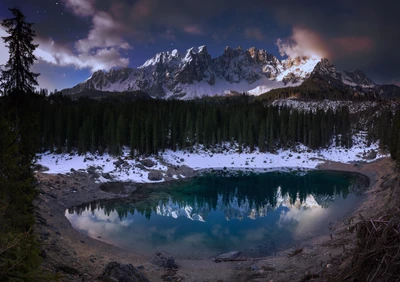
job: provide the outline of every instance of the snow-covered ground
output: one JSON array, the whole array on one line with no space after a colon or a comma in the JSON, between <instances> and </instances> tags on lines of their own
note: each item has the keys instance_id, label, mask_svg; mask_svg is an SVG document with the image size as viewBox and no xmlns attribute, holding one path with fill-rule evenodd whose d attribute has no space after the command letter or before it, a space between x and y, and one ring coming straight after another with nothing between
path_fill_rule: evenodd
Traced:
<instances>
[{"instance_id":1,"label":"snow-covered ground","mask_svg":"<svg viewBox=\"0 0 400 282\"><path fill-rule=\"evenodd\" d=\"M141 162L144 158L131 159L127 148L120 158L108 155L88 154L81 156L74 154L53 154L47 153L39 154L37 163L50 169L45 172L53 174L71 172L71 169L78 170L90 170L95 171L100 182L114 181L155 182L148 179L149 170L160 170L165 178L168 167L185 165L197 170L211 168L258 169L301 168L314 168L325 161L332 161L346 163L357 161L370 161L387 156L379 154L378 144L374 143L367 146L366 132L361 132L354 137L352 148L348 149L332 146L328 148L313 151L302 145L298 145L295 149L285 150L279 150L275 153L264 153L257 150L250 152L247 148L239 154L237 146L226 143L214 149L207 149L202 146L195 147L191 150L180 150L176 151L168 150L158 156L146 157L156 164L150 168L146 168ZM179 179L185 176L178 174L173 174L170 178ZM366 158L372 151L376 152L376 158ZM115 164L119 159L120 165Z\"/></svg>"}]
</instances>

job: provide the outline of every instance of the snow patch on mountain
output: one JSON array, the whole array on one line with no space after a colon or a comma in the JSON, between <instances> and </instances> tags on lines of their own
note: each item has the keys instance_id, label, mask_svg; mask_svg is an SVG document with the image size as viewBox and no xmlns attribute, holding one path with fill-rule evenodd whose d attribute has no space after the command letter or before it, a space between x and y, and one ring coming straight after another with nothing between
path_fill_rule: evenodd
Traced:
<instances>
[{"instance_id":1,"label":"snow patch on mountain","mask_svg":"<svg viewBox=\"0 0 400 282\"><path fill-rule=\"evenodd\" d=\"M168 98L191 99L204 96L217 95L223 95L234 92L248 92L254 95L260 95L262 91L289 86L296 86L301 84L310 74L318 62L317 58L304 57L290 58L281 61L274 56L269 54L264 50L259 50L255 48L244 50L240 47L235 49L227 47L221 56L212 59L207 50L207 46L189 48L183 56L176 50L158 53L138 68L113 69L108 72L99 71L94 73L90 78L72 88L63 90L63 94L73 94L88 90L95 90L116 92L142 90L155 98Z\"/></svg>"}]
</instances>

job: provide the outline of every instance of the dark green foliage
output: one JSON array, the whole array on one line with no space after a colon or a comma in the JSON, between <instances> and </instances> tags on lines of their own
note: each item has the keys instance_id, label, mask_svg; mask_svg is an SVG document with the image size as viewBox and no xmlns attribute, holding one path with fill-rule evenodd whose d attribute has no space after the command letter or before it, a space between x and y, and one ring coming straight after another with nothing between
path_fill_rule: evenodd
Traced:
<instances>
[{"instance_id":1,"label":"dark green foliage","mask_svg":"<svg viewBox=\"0 0 400 282\"><path fill-rule=\"evenodd\" d=\"M11 8L10 10L15 17L3 20L2 25L10 35L2 38L9 49L9 59L4 68L1 75L1 80L0 88L3 89L4 94L8 95L13 90L17 91L16 94L20 93L31 92L34 90L34 86L38 85L36 79L39 75L30 71L30 68L36 59L33 53L38 45L33 44L33 40L35 33L32 27L32 23L26 23L24 15L19 8Z\"/></svg>"},{"instance_id":2,"label":"dark green foliage","mask_svg":"<svg viewBox=\"0 0 400 282\"><path fill-rule=\"evenodd\" d=\"M36 281L44 278L40 267L41 259L39 255L40 249L33 233L33 228L35 221L33 213L34 207L32 202L37 194L35 187L35 180L32 169L34 157L37 151L37 114L34 112L39 101L34 93L12 93L0 100L0 218L0 281Z\"/></svg>"},{"instance_id":3,"label":"dark green foliage","mask_svg":"<svg viewBox=\"0 0 400 282\"><path fill-rule=\"evenodd\" d=\"M334 111L301 112L294 109L265 106L262 102L245 99L225 99L223 104L220 100L177 101L173 100L140 100L129 102L123 102L110 98L95 100L84 98L73 100L68 97L58 94L43 98L42 103L39 107L41 131L40 146L42 151L50 150L54 147L59 151L70 151L74 146L81 153L106 150L113 155L121 154L123 146L130 148L132 157L138 154L155 154L166 149L178 150L191 147L196 144L202 144L210 149L223 142L238 142L240 152L245 146L252 151L257 146L263 151L273 151L279 148L288 148L301 142L313 149L328 146L335 135L340 145L347 147L351 146L351 124L347 108ZM54 120L53 124L49 124L48 120Z\"/></svg>"}]
</instances>

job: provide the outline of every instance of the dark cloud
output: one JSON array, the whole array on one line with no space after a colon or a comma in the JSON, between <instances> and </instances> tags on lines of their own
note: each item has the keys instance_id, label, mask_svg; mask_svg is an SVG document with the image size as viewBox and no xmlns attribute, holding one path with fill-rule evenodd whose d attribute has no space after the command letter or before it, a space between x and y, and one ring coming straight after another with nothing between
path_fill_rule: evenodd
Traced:
<instances>
[{"instance_id":1,"label":"dark cloud","mask_svg":"<svg viewBox=\"0 0 400 282\"><path fill-rule=\"evenodd\" d=\"M243 1L239 0L222 1L210 0L116 0L111 1L93 0L5 0L0 3L0 17L4 17L7 6L21 6L35 26L40 41L43 45L42 51L48 53L47 62L64 65L69 63L79 68L87 67L93 70L103 67L107 68L114 64L121 66L128 65L132 56L143 46L154 46L152 50L169 50L171 44L180 44L183 48L187 48L200 41L204 44L217 46L239 44L244 46L253 45L260 48L277 45L275 52L290 55L311 53L330 58L339 69L362 69L375 80L379 82L400 83L400 57L397 52L400 41L400 18L398 14L400 7L400 1L345 0L329 1L311 0L307 1L289 0L272 1L264 0ZM141 53L151 53L147 50ZM85 59L91 63L85 64Z\"/></svg>"},{"instance_id":2,"label":"dark cloud","mask_svg":"<svg viewBox=\"0 0 400 282\"><path fill-rule=\"evenodd\" d=\"M308 1L306 6L303 1L280 1L275 7L276 19L283 25L304 27L318 34L326 47L326 51L329 57L338 68L351 70L358 68L363 70L374 79L382 83L388 83L400 80L400 59L398 48L400 41L400 18L398 14L400 7L400 1L356 1Z\"/></svg>"}]
</instances>

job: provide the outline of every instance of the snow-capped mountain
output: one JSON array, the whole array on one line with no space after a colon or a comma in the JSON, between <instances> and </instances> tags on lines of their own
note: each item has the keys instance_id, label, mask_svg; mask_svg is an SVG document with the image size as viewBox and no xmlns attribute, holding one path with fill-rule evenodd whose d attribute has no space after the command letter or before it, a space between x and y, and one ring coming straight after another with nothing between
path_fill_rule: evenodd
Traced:
<instances>
[{"instance_id":1,"label":"snow-capped mountain","mask_svg":"<svg viewBox=\"0 0 400 282\"><path fill-rule=\"evenodd\" d=\"M245 50L240 47L234 49L227 46L222 55L212 59L205 46L188 49L185 54L180 54L177 50L159 53L137 68L112 69L108 72L98 71L85 81L71 88L62 90L63 94L83 94L89 91L120 92L142 90L152 97L166 99L170 98L189 99L206 96L225 95L247 92L252 95L259 95L273 89L298 86L304 82L318 92L333 91L345 92L355 96L367 94L374 97L395 97L400 95L400 87L393 85L377 85L362 72L358 70L351 72L347 71L339 72L328 59L322 59L315 57L298 57L281 60L263 50L257 49L253 47Z\"/></svg>"},{"instance_id":2,"label":"snow-capped mountain","mask_svg":"<svg viewBox=\"0 0 400 282\"><path fill-rule=\"evenodd\" d=\"M147 92L150 96L158 98L174 98L190 99L203 96L220 95L241 92L248 92L254 95L260 94L276 88L300 85L310 74L319 60L318 58L304 57L289 58L285 60L280 60L263 50L252 48L245 50L240 47L234 49L226 46L223 55L212 59L205 45L197 48L190 48L182 55L176 50L158 53L138 68L125 68L117 70L113 69L108 72L99 71L94 73L90 78L72 88L63 90L63 94L75 94L90 90L113 91L118 92L140 90Z\"/></svg>"}]
</instances>

